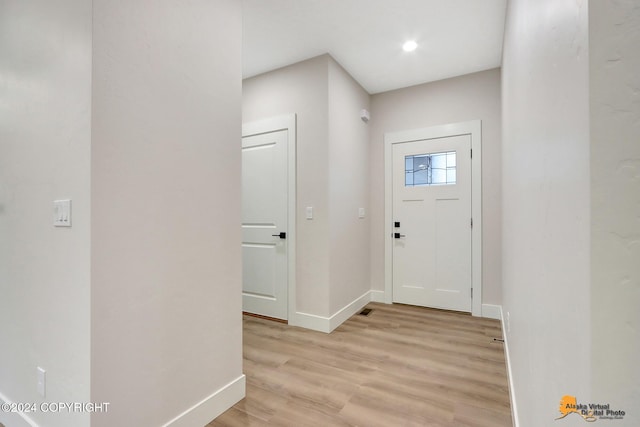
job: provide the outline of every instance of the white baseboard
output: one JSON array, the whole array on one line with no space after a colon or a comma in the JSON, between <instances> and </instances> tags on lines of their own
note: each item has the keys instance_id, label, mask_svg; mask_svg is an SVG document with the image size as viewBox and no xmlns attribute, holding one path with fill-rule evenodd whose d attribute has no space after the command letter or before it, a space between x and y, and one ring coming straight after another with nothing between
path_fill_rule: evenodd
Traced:
<instances>
[{"instance_id":1,"label":"white baseboard","mask_svg":"<svg viewBox=\"0 0 640 427\"><path fill-rule=\"evenodd\" d=\"M311 314L300 312L295 312L295 319L289 319L289 325L317 331L326 333L330 333L330 322L328 317L319 316Z\"/></svg>"},{"instance_id":2,"label":"white baseboard","mask_svg":"<svg viewBox=\"0 0 640 427\"><path fill-rule=\"evenodd\" d=\"M497 320L501 320L501 314L502 310L500 305L486 304L482 304L482 317L487 318L495 319Z\"/></svg>"},{"instance_id":3,"label":"white baseboard","mask_svg":"<svg viewBox=\"0 0 640 427\"><path fill-rule=\"evenodd\" d=\"M329 317L325 317L301 312L297 312L294 321L289 320L290 325L301 327L326 333L330 333L350 317L355 314L367 304L371 301L371 291L368 291Z\"/></svg>"},{"instance_id":4,"label":"white baseboard","mask_svg":"<svg viewBox=\"0 0 640 427\"><path fill-rule=\"evenodd\" d=\"M12 412L8 412L0 411L0 423L1 423L8 427L39 427L37 423L31 419L28 415L24 413ZM14 403L4 395L0 392L0 403Z\"/></svg>"},{"instance_id":5,"label":"white baseboard","mask_svg":"<svg viewBox=\"0 0 640 427\"><path fill-rule=\"evenodd\" d=\"M365 293L337 312L330 318L330 331L333 331L335 329L348 319L359 311L370 302L371 298L370 291L365 292Z\"/></svg>"},{"instance_id":6,"label":"white baseboard","mask_svg":"<svg viewBox=\"0 0 640 427\"><path fill-rule=\"evenodd\" d=\"M384 291L376 290L371 290L370 292L371 296L370 301L371 299L371 302L385 303L385 293Z\"/></svg>"},{"instance_id":7,"label":"white baseboard","mask_svg":"<svg viewBox=\"0 0 640 427\"><path fill-rule=\"evenodd\" d=\"M500 310L499 312L502 329L503 333L504 345L504 351L506 362L509 389L511 409L512 417L512 422L514 427L519 427L519 420L516 401L513 378L508 341L505 324L503 312L501 306L499 306Z\"/></svg>"},{"instance_id":8,"label":"white baseboard","mask_svg":"<svg viewBox=\"0 0 640 427\"><path fill-rule=\"evenodd\" d=\"M180 427L203 426L207 424L245 397L246 391L246 378L244 374L215 392L214 393L162 426L165 427Z\"/></svg>"}]
</instances>

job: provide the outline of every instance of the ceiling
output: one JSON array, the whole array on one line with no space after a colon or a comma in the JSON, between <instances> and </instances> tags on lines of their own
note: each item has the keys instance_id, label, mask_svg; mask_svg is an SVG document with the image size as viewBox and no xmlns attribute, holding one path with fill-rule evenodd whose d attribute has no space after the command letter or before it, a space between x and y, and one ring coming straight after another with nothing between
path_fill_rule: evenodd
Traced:
<instances>
[{"instance_id":1,"label":"ceiling","mask_svg":"<svg viewBox=\"0 0 640 427\"><path fill-rule=\"evenodd\" d=\"M505 15L507 0L243 0L243 76L247 78L329 52L370 94L372 94L498 67L501 63ZM403 43L410 38L418 42L418 48L409 54L402 50Z\"/></svg>"}]
</instances>

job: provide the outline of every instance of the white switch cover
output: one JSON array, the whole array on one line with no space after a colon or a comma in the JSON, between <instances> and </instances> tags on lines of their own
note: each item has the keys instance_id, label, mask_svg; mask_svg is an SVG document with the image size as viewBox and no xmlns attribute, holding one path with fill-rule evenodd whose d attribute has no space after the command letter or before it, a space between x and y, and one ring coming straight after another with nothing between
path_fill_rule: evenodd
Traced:
<instances>
[{"instance_id":1,"label":"white switch cover","mask_svg":"<svg viewBox=\"0 0 640 427\"><path fill-rule=\"evenodd\" d=\"M365 209L363 208L359 208L358 215L360 219L366 218L365 217Z\"/></svg>"},{"instance_id":2,"label":"white switch cover","mask_svg":"<svg viewBox=\"0 0 640 427\"><path fill-rule=\"evenodd\" d=\"M53 225L56 227L71 227L71 200L55 200L53 203L54 210L54 214Z\"/></svg>"},{"instance_id":3,"label":"white switch cover","mask_svg":"<svg viewBox=\"0 0 640 427\"><path fill-rule=\"evenodd\" d=\"M43 368L39 367L37 367L37 391L40 396L45 397L46 391L46 372Z\"/></svg>"},{"instance_id":4,"label":"white switch cover","mask_svg":"<svg viewBox=\"0 0 640 427\"><path fill-rule=\"evenodd\" d=\"M313 207L306 207L306 219L308 220L312 220L313 218Z\"/></svg>"}]
</instances>

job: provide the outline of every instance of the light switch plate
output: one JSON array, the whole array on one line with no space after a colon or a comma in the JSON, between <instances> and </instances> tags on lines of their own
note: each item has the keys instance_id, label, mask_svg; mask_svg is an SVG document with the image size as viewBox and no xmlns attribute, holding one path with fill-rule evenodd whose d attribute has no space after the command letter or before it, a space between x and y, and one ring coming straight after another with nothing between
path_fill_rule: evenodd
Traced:
<instances>
[{"instance_id":1,"label":"light switch plate","mask_svg":"<svg viewBox=\"0 0 640 427\"><path fill-rule=\"evenodd\" d=\"M306 219L308 220L312 220L313 218L313 207L306 207Z\"/></svg>"},{"instance_id":2,"label":"light switch plate","mask_svg":"<svg viewBox=\"0 0 640 427\"><path fill-rule=\"evenodd\" d=\"M366 218L365 217L365 208L359 208L358 215L360 219Z\"/></svg>"},{"instance_id":3,"label":"light switch plate","mask_svg":"<svg viewBox=\"0 0 640 427\"><path fill-rule=\"evenodd\" d=\"M53 213L54 211L53 225L56 227L71 227L71 200L55 200L53 203Z\"/></svg>"}]
</instances>

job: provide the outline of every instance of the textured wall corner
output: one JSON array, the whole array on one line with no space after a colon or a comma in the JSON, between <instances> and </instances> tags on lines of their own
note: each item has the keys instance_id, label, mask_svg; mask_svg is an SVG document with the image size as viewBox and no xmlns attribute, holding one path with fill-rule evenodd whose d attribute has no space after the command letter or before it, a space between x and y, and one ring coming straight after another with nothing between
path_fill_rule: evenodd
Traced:
<instances>
[{"instance_id":1,"label":"textured wall corner","mask_svg":"<svg viewBox=\"0 0 640 427\"><path fill-rule=\"evenodd\" d=\"M592 295L592 344L593 398L612 405L612 409L626 409L625 425L639 425L640 416L632 411L640 400L640 369L637 363L637 356L640 350L640 256L640 145L637 140L640 133L640 56L637 49L640 44L640 3L632 0L616 1L590 1L590 33L591 186L592 234L591 253Z\"/></svg>"}]
</instances>

